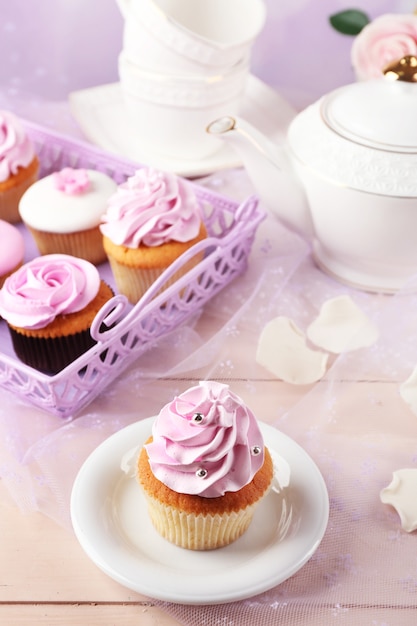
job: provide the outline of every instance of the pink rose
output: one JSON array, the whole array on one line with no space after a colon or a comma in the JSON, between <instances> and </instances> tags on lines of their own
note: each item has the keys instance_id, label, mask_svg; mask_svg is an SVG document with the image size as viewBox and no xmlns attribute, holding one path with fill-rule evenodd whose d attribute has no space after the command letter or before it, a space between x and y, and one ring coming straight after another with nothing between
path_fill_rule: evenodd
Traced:
<instances>
[{"instance_id":1,"label":"pink rose","mask_svg":"<svg viewBox=\"0 0 417 626\"><path fill-rule=\"evenodd\" d=\"M417 55L417 15L411 14L385 14L375 19L364 27L354 41L351 51L351 60L358 80L363 80L380 77L385 67L390 63L398 60L407 55Z\"/></svg>"},{"instance_id":2,"label":"pink rose","mask_svg":"<svg viewBox=\"0 0 417 626\"><path fill-rule=\"evenodd\" d=\"M87 170L83 169L75 169L67 167L53 174L53 182L56 189L70 195L74 195L81 194L89 188L90 182Z\"/></svg>"}]
</instances>

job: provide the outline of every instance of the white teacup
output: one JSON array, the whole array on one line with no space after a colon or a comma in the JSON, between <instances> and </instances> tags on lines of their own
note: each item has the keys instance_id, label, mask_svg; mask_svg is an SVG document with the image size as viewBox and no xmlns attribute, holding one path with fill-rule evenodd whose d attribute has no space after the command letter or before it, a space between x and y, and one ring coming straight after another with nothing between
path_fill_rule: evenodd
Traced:
<instances>
[{"instance_id":1,"label":"white teacup","mask_svg":"<svg viewBox=\"0 0 417 626\"><path fill-rule=\"evenodd\" d=\"M222 147L222 142L216 137L210 136L205 130L207 125L214 117L224 115L229 111L239 112L245 89L248 72L247 62L243 61L223 75L199 76L189 76L158 73L148 71L133 63L122 52L119 57L119 71L120 83L127 112L132 124L132 132L137 134L138 140L149 152L177 159L193 160L206 158Z\"/></svg>"},{"instance_id":2,"label":"white teacup","mask_svg":"<svg viewBox=\"0 0 417 626\"><path fill-rule=\"evenodd\" d=\"M124 26L123 37L123 54L131 63L139 65L142 69L162 73L169 73L185 75L194 75L209 76L218 71L222 73L233 67L225 64L221 67L203 63L201 59L192 58L192 54L186 54L170 46L170 41L160 37L146 26L141 19L127 19ZM249 58L250 52L247 50L243 58Z\"/></svg>"},{"instance_id":3,"label":"white teacup","mask_svg":"<svg viewBox=\"0 0 417 626\"><path fill-rule=\"evenodd\" d=\"M266 17L266 10L263 0L117 0L127 23L142 23L154 37L175 53L199 64L222 68L236 64L247 54L264 25ZM178 72L182 71L178 65Z\"/></svg>"}]
</instances>

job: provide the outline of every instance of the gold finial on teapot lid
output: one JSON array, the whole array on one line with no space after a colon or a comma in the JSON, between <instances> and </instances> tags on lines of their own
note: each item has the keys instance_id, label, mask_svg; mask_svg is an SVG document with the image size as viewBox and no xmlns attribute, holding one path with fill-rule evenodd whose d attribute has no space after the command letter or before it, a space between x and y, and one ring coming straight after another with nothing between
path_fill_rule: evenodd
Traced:
<instances>
[{"instance_id":1,"label":"gold finial on teapot lid","mask_svg":"<svg viewBox=\"0 0 417 626\"><path fill-rule=\"evenodd\" d=\"M397 61L395 61L386 66L383 71L384 75L389 79L407 82L417 82L417 57L413 55L407 55Z\"/></svg>"}]
</instances>

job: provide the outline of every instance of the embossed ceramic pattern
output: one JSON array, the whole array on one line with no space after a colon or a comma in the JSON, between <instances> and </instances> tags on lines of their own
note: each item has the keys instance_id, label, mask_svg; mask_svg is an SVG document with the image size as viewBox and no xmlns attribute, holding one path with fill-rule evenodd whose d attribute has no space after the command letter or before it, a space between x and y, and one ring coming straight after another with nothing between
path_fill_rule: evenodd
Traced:
<instances>
[{"instance_id":1,"label":"embossed ceramic pattern","mask_svg":"<svg viewBox=\"0 0 417 626\"><path fill-rule=\"evenodd\" d=\"M136 19L131 18L125 20L123 31L123 52L130 62L138 65L144 69L155 72L179 72L183 75L209 74L217 70L214 66L205 64L184 54L177 49L173 49L169 47L169 41L164 40L159 38L147 28L143 20Z\"/></svg>"},{"instance_id":2,"label":"embossed ceramic pattern","mask_svg":"<svg viewBox=\"0 0 417 626\"><path fill-rule=\"evenodd\" d=\"M187 76L175 74L159 73L149 71L131 63L125 54L121 52L118 63L120 82L122 89L138 98L168 107L184 107L184 122L189 114L188 109L201 106L208 116L210 112L207 108L212 104L224 103L235 97L241 97L246 85L249 68L248 59L244 58L226 71L204 75Z\"/></svg>"},{"instance_id":3,"label":"embossed ceramic pattern","mask_svg":"<svg viewBox=\"0 0 417 626\"><path fill-rule=\"evenodd\" d=\"M200 64L221 67L232 65L240 60L259 33L264 25L266 17L266 9L262 0L230 0L226 3L222 0L211 0L210 3L194 0L190 10L190 4L173 0L117 0L125 18L134 22L139 20L157 40L162 42L170 49L179 55Z\"/></svg>"},{"instance_id":4,"label":"embossed ceramic pattern","mask_svg":"<svg viewBox=\"0 0 417 626\"><path fill-rule=\"evenodd\" d=\"M56 415L64 417L75 414L88 404L133 362L156 342L201 309L205 303L245 269L257 227L264 215L254 197L239 205L235 202L196 185L194 191L205 207L204 218L209 237L192 248L169 267L147 292L138 304L132 307L123 296L117 295L98 312L90 332L99 343L55 376L48 376L23 364L5 351L0 354L0 385L36 406ZM112 176L120 184L140 166L132 162L117 158L83 142L65 137L30 123L24 124L40 158L42 177L67 166L85 168L93 167ZM179 267L200 251L205 253L204 260L167 289L162 295L155 297L161 287ZM104 319L113 325L106 333L101 332L101 323Z\"/></svg>"},{"instance_id":5,"label":"embossed ceramic pattern","mask_svg":"<svg viewBox=\"0 0 417 626\"><path fill-rule=\"evenodd\" d=\"M395 116L389 125L389 119L385 123L393 133L389 141L375 142L375 148L358 139L350 139L333 130L326 122L327 101L325 97L319 106L310 106L298 115L295 123L291 124L288 131L288 144L294 158L304 166L310 169L318 176L334 184L370 193L404 197L417 196L417 141L414 147L409 145L405 146L393 144L395 136L399 135L400 127ZM407 136L411 136L412 125L407 125Z\"/></svg>"}]
</instances>

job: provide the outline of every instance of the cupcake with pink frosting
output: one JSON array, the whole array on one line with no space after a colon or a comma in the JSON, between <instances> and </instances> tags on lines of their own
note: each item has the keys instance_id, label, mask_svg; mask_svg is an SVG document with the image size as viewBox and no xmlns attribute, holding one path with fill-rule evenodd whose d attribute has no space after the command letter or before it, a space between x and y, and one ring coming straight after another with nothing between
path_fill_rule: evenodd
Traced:
<instances>
[{"instance_id":1,"label":"cupcake with pink frosting","mask_svg":"<svg viewBox=\"0 0 417 626\"><path fill-rule=\"evenodd\" d=\"M22 220L32 235L40 254L51 254L56 253L73 255L82 258L94 264L99 264L106 261L106 254L103 247L102 236L99 228L102 214L106 211L108 199L117 190L117 185L113 179L105 173L90 169L66 167L42 178L28 188L21 198L19 205L19 212Z\"/></svg>"},{"instance_id":2,"label":"cupcake with pink frosting","mask_svg":"<svg viewBox=\"0 0 417 626\"><path fill-rule=\"evenodd\" d=\"M32 143L19 119L11 112L0 110L0 218L11 223L15 223L20 221L18 206L21 197L28 187L37 180L39 173L39 161Z\"/></svg>"},{"instance_id":3,"label":"cupcake with pink frosting","mask_svg":"<svg viewBox=\"0 0 417 626\"><path fill-rule=\"evenodd\" d=\"M207 236L200 205L191 184L176 175L143 167L118 188L116 193L110 198L107 210L102 219L101 230L103 237L103 243L114 277L119 292L125 295L131 303L135 304L167 267L195 244ZM200 261L202 255L196 255L181 267L163 287L166 288Z\"/></svg>"},{"instance_id":4,"label":"cupcake with pink frosting","mask_svg":"<svg viewBox=\"0 0 417 626\"><path fill-rule=\"evenodd\" d=\"M50 374L54 374L61 370L94 345L90 332L90 328L96 314L113 295L111 288L102 281L95 266L87 261L68 255L55 254L38 257L24 265L6 279L0 291L0 314L7 322L16 356L27 365Z\"/></svg>"},{"instance_id":5,"label":"cupcake with pink frosting","mask_svg":"<svg viewBox=\"0 0 417 626\"><path fill-rule=\"evenodd\" d=\"M205 381L189 389L162 408L153 425L151 438L146 442L139 454L137 477L147 500L150 518L157 531L169 541L184 548L198 550L209 550L227 545L239 538L249 527L256 508L269 490L273 477L273 463L269 452L266 447L256 418L244 402L225 385L214 381Z\"/></svg>"}]
</instances>

